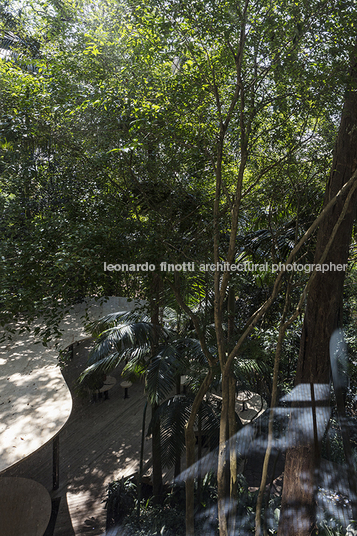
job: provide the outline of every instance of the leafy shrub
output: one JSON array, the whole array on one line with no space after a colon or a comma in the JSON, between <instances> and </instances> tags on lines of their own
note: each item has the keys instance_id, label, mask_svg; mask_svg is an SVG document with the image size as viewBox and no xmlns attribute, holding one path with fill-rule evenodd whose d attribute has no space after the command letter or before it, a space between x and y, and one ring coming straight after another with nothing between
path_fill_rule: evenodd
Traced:
<instances>
[{"instance_id":1,"label":"leafy shrub","mask_svg":"<svg viewBox=\"0 0 357 536\"><path fill-rule=\"evenodd\" d=\"M105 507L107 510L107 528L120 522L129 514L133 511L136 501L136 486L132 478L125 479L123 478L120 480L111 482L107 489L107 498L105 502Z\"/></svg>"},{"instance_id":2,"label":"leafy shrub","mask_svg":"<svg viewBox=\"0 0 357 536\"><path fill-rule=\"evenodd\" d=\"M184 509L180 503L175 506L166 504L160 505L152 504L149 499L144 508L141 509L140 521L138 521L135 511L127 516L122 526L123 530L123 534L127 534L131 536L185 536L185 524Z\"/></svg>"}]
</instances>

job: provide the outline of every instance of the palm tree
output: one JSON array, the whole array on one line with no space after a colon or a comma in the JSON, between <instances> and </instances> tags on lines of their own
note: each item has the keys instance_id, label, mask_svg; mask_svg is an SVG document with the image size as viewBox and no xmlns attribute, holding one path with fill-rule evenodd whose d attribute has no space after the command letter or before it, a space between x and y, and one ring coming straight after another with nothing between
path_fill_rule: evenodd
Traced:
<instances>
[{"instance_id":1,"label":"palm tree","mask_svg":"<svg viewBox=\"0 0 357 536\"><path fill-rule=\"evenodd\" d=\"M110 314L96 322L89 324L87 328L97 340L89 358L88 366L78 380L82 382L94 375L110 372L119 365L124 364L123 375L131 380L144 376L146 393L153 410L149 428L153 437L153 461L155 456L162 456L162 462L167 468L175 464L175 477L180 471L180 459L185 448L185 426L190 416L194 395L199 388L207 372L208 364L197 339L179 336L174 329L177 325L177 314L171 309L164 309L164 326L153 324L147 315L136 311L127 313L120 312ZM209 439L211 446L216 446L219 426L219 407L214 408L207 398L202 404L196 420L199 456L201 452L201 439L204 435ZM236 361L235 374L241 386L251 386L257 374L262 374L262 369L254 358L244 356ZM177 380L185 373L188 390L187 394L181 394ZM154 476L153 483L157 483L153 492L157 497L161 492L162 474ZM219 391L220 387L219 368L212 381L211 388ZM207 336L212 330L212 344L209 350L214 354L214 330L207 326ZM176 395L171 396L176 385ZM185 325L180 318L180 326ZM153 470L158 466L153 463Z\"/></svg>"},{"instance_id":2,"label":"palm tree","mask_svg":"<svg viewBox=\"0 0 357 536\"><path fill-rule=\"evenodd\" d=\"M129 379L145 376L145 390L152 408L152 422L151 426L153 451L153 483L154 487L153 492L155 497L161 496L162 480L161 467L160 426L154 417L160 403L170 395L181 373L187 369L188 361L178 344L176 334L165 327L150 322L146 314L135 312L127 313L117 312L109 315L87 326L96 340L96 344L89 357L89 366L84 370L79 379L79 383L85 382L91 377L110 372L115 368L124 363L123 375Z\"/></svg>"}]
</instances>

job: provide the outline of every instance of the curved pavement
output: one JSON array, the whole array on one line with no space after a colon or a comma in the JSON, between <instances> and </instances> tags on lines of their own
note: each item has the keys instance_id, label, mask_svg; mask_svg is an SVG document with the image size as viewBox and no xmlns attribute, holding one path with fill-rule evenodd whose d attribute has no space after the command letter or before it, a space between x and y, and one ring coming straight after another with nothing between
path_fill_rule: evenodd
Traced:
<instances>
[{"instance_id":1,"label":"curved pavement","mask_svg":"<svg viewBox=\"0 0 357 536\"><path fill-rule=\"evenodd\" d=\"M58 365L58 350L54 344L44 347L33 334L26 333L20 334L16 333L11 340L0 345L0 473L37 450L54 437L61 429L69 418L72 408L72 397ZM64 348L88 336L84 330L82 317L87 308L91 319L95 320L111 312L132 310L138 303L119 297L113 297L101 304L93 299L74 306L62 321L60 328L63 334L59 344ZM21 328L20 322L14 328Z\"/></svg>"}]
</instances>

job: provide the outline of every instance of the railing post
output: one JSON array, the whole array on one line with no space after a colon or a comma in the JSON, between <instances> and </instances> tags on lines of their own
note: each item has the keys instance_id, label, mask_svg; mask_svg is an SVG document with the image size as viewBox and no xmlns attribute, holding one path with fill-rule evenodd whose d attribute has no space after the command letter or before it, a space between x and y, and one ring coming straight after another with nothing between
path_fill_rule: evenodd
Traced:
<instances>
[{"instance_id":1,"label":"railing post","mask_svg":"<svg viewBox=\"0 0 357 536\"><path fill-rule=\"evenodd\" d=\"M53 490L57 490L59 487L59 434L57 434L53 440L52 445L53 443L53 455L52 474L53 486Z\"/></svg>"}]
</instances>

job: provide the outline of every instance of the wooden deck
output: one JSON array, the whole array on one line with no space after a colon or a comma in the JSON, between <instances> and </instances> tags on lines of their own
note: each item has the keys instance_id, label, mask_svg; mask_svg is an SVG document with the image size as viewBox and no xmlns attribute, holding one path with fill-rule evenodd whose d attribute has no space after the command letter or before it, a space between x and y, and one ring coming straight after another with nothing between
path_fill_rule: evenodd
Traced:
<instances>
[{"instance_id":1,"label":"wooden deck","mask_svg":"<svg viewBox=\"0 0 357 536\"><path fill-rule=\"evenodd\" d=\"M60 433L60 484L58 490L52 492L52 441L30 456L2 473L1 476L19 476L33 479L42 484L50 491L52 499L61 498L55 527L54 536L73 536L91 534L96 536L103 534L105 527L106 511L102 502L105 496L106 487L110 481L129 475L138 470L140 449L143 411L146 400L142 384L134 384L129 390L129 398L124 399L124 391L120 384L120 370L110 373L119 381L110 391L108 400L100 400L95 403L80 399L74 395L73 408L70 418ZM80 342L74 349L74 357L63 373L73 395L74 382L85 366L90 340ZM150 458L151 442L146 439L144 460L148 462Z\"/></svg>"}]
</instances>

